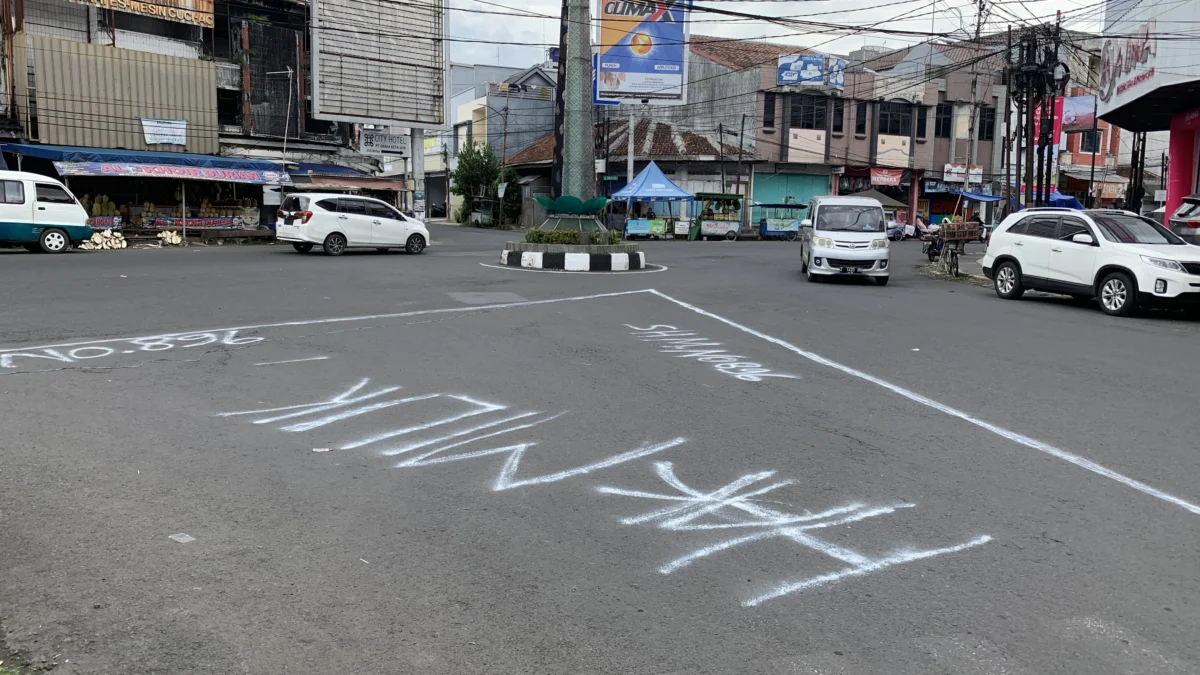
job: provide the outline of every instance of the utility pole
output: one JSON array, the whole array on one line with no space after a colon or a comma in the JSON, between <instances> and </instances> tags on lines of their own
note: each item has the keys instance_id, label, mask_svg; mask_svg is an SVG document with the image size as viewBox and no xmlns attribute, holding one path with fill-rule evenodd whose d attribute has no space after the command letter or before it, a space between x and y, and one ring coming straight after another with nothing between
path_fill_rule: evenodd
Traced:
<instances>
[{"instance_id":1,"label":"utility pole","mask_svg":"<svg viewBox=\"0 0 1200 675\"><path fill-rule=\"evenodd\" d=\"M510 106L510 99L511 85L507 85L505 90L506 96L504 111L504 117L503 130L501 164L503 168L507 163L507 131Z\"/></svg>"},{"instance_id":2,"label":"utility pole","mask_svg":"<svg viewBox=\"0 0 1200 675\"><path fill-rule=\"evenodd\" d=\"M1030 69L1036 57L1036 36L1031 32L1026 35L1022 49L1022 74L1025 93L1025 200L1026 207L1034 207L1034 150L1035 122L1034 89Z\"/></svg>"},{"instance_id":3,"label":"utility pole","mask_svg":"<svg viewBox=\"0 0 1200 675\"><path fill-rule=\"evenodd\" d=\"M746 119L746 115L742 114L739 136L738 158L737 169L736 187L735 192L742 195L742 170L743 160L744 140ZM744 211L748 211L746 208Z\"/></svg>"},{"instance_id":4,"label":"utility pole","mask_svg":"<svg viewBox=\"0 0 1200 675\"><path fill-rule=\"evenodd\" d=\"M724 193L726 189L726 178L723 147L724 147L723 141L724 133L723 124L719 123L718 128L718 147L720 159L721 188L721 192Z\"/></svg>"},{"instance_id":5,"label":"utility pole","mask_svg":"<svg viewBox=\"0 0 1200 675\"><path fill-rule=\"evenodd\" d=\"M629 119L627 129L627 184L633 183L634 175L634 148L636 127L633 108L630 104Z\"/></svg>"},{"instance_id":6,"label":"utility pole","mask_svg":"<svg viewBox=\"0 0 1200 675\"><path fill-rule=\"evenodd\" d=\"M1012 166L1010 154L1012 147L1013 129L1011 107L1011 92L1013 84L1012 71L1012 35L1011 24L1007 28L1006 45L1005 93L1004 114L1004 133L1002 153L1002 162L1004 166L1004 182L1002 187L1001 194L1005 199L1005 206L1001 213L1007 213L1011 205L1011 172Z\"/></svg>"},{"instance_id":7,"label":"utility pole","mask_svg":"<svg viewBox=\"0 0 1200 675\"><path fill-rule=\"evenodd\" d=\"M1087 206L1089 209L1094 208L1095 186L1094 181L1097 156L1103 161L1104 154L1098 131L1098 121L1097 117L1098 109L1098 88L1092 86L1094 104L1093 115L1093 127L1089 133L1096 143L1092 157L1089 181L1089 192Z\"/></svg>"}]
</instances>

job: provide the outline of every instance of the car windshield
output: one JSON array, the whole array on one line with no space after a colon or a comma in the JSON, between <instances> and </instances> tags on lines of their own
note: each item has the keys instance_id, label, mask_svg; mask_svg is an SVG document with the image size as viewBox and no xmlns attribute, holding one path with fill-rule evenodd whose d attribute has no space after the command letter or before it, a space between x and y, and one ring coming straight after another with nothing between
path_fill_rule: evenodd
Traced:
<instances>
[{"instance_id":1,"label":"car windshield","mask_svg":"<svg viewBox=\"0 0 1200 675\"><path fill-rule=\"evenodd\" d=\"M1184 241L1153 221L1143 217L1123 214L1089 214L1098 226L1103 237L1109 241L1119 243L1149 245L1187 245Z\"/></svg>"},{"instance_id":2,"label":"car windshield","mask_svg":"<svg viewBox=\"0 0 1200 675\"><path fill-rule=\"evenodd\" d=\"M830 205L819 206L815 229L825 231L874 232L881 232L885 231L884 215L882 209L878 206Z\"/></svg>"}]
</instances>

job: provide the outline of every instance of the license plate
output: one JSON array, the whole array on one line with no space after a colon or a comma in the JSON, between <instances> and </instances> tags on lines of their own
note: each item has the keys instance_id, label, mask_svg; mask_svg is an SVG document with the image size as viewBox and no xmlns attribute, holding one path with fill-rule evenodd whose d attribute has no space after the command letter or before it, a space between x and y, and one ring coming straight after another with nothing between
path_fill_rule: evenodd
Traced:
<instances>
[{"instance_id":1,"label":"license plate","mask_svg":"<svg viewBox=\"0 0 1200 675\"><path fill-rule=\"evenodd\" d=\"M843 267L840 268L840 272L846 274L851 274L860 273L861 271L859 268Z\"/></svg>"},{"instance_id":2,"label":"license plate","mask_svg":"<svg viewBox=\"0 0 1200 675\"><path fill-rule=\"evenodd\" d=\"M289 226L293 224L294 220L294 217L290 215L286 216L285 215L284 223Z\"/></svg>"}]
</instances>

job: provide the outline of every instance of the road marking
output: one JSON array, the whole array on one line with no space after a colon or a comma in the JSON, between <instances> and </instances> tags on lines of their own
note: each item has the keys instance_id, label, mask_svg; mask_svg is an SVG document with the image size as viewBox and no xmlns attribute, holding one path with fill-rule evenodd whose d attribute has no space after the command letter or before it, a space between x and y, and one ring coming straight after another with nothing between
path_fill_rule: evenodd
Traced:
<instances>
[{"instance_id":1,"label":"road marking","mask_svg":"<svg viewBox=\"0 0 1200 675\"><path fill-rule=\"evenodd\" d=\"M204 331L183 331L132 338L111 338L33 346L0 349L0 354L48 349L63 348L139 340L158 340L183 336L203 335L223 331L233 332L271 328L317 325L400 318L433 314L461 313L531 306L652 293L652 288L639 290L614 292L570 297L486 305L431 309L405 312L303 320L258 324ZM147 349L143 351L159 351Z\"/></svg>"},{"instance_id":2,"label":"road marking","mask_svg":"<svg viewBox=\"0 0 1200 675\"><path fill-rule=\"evenodd\" d=\"M286 364L326 360L330 358L327 355L307 358L268 362L256 363L255 366L265 366Z\"/></svg>"},{"instance_id":3,"label":"road marking","mask_svg":"<svg viewBox=\"0 0 1200 675\"><path fill-rule=\"evenodd\" d=\"M651 293L697 314L711 318L743 332L784 348L804 358L874 384L913 401L975 425L1006 439L1062 460L1184 509L1200 516L1200 505L1192 503L1110 469L1090 460L1044 442L980 419L962 411L887 381L796 346L784 340L771 336L650 288Z\"/></svg>"}]
</instances>

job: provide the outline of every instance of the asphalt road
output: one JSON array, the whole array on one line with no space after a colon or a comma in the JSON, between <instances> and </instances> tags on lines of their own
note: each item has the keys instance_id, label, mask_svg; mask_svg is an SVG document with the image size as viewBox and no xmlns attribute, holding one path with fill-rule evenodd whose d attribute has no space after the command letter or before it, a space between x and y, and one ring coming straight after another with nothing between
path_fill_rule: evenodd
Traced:
<instances>
[{"instance_id":1,"label":"asphalt road","mask_svg":"<svg viewBox=\"0 0 1200 675\"><path fill-rule=\"evenodd\" d=\"M58 256L0 253L0 393L0 620L8 649L60 673L772 674L776 675L1200 673L1200 461L1192 434L1198 389L1192 364L1200 323L1167 313L1122 321L1056 298L999 301L989 289L920 276L918 243L897 245L892 284L805 282L790 243L647 243L647 260L668 269L645 274L575 275L494 268L505 234L434 225L435 244L423 255L360 253L334 259L275 246L79 253Z\"/></svg>"}]
</instances>

